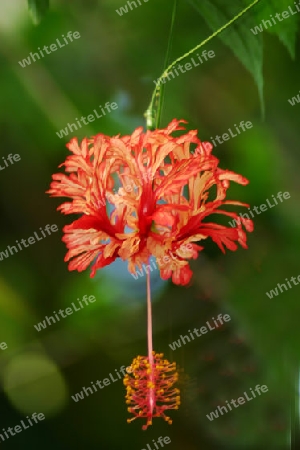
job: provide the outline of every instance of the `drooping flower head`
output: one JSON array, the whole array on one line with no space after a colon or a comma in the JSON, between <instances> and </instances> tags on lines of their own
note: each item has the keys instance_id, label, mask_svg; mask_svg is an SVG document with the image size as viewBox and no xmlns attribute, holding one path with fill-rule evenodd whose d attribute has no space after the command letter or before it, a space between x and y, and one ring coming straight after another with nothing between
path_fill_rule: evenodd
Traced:
<instances>
[{"instance_id":1,"label":"drooping flower head","mask_svg":"<svg viewBox=\"0 0 300 450\"><path fill-rule=\"evenodd\" d=\"M178 375L176 371L176 363L169 363L169 361L163 358L164 354L152 352L152 358L141 356L136 357L131 365L127 369L127 373L124 378L124 383L127 392L126 397L126 403L129 405L128 410L134 416L126 421L129 423L137 418L146 418L146 424L141 428L145 430L151 425L153 417L161 417L171 425L172 421L164 412L172 409L178 409L180 402L179 389L173 387L174 383L178 380Z\"/></svg>"},{"instance_id":2,"label":"drooping flower head","mask_svg":"<svg viewBox=\"0 0 300 450\"><path fill-rule=\"evenodd\" d=\"M184 129L180 124L185 122L174 119L165 129L144 132L142 127L136 129L132 135L111 137L99 134L90 139L84 139L79 146L77 139L72 139L67 146L72 153L61 166L65 167L66 174L55 174L48 193L55 197L68 197L72 200L64 203L58 209L65 214L80 214L80 218L65 227L63 240L69 249L64 260L69 262L69 270L83 271L93 262L91 277L100 268L110 264L118 257L128 261L128 269L132 274L153 256L157 257L161 277L167 279L171 277L174 283L184 285L189 283L192 275L188 260L196 259L203 247L195 243L210 237L224 253L226 248L235 251L238 243L247 249L245 230L252 231L253 225L251 220L238 217L236 213L221 209L227 205L249 206L237 201L226 200L226 194L231 181L246 185L249 181L240 175L218 168L219 160L211 154L212 144L198 140L196 129L175 137L173 133ZM208 218L213 214L221 214L238 220L235 228L215 223ZM165 256L172 254L171 262L166 262ZM214 189L216 198L210 198Z\"/></svg>"}]
</instances>

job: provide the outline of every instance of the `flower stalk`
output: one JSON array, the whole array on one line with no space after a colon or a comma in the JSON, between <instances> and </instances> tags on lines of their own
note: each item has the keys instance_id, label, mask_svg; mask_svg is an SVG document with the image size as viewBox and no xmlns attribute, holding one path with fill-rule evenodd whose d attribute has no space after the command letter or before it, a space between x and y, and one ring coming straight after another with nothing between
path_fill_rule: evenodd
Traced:
<instances>
[{"instance_id":1,"label":"flower stalk","mask_svg":"<svg viewBox=\"0 0 300 450\"><path fill-rule=\"evenodd\" d=\"M151 271L147 270L147 326L148 346L148 355L150 364L153 364L153 357L152 352L153 352L152 331L152 312L151 295L150 276L150 272Z\"/></svg>"}]
</instances>

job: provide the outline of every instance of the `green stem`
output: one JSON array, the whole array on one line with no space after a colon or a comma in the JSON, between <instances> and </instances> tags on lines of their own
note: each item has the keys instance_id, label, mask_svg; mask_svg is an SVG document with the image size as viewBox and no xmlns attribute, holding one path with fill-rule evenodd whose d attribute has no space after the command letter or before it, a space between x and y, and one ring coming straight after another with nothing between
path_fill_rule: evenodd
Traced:
<instances>
[{"instance_id":1,"label":"green stem","mask_svg":"<svg viewBox=\"0 0 300 450\"><path fill-rule=\"evenodd\" d=\"M170 52L171 52L172 42L174 27L175 19L177 8L177 0L174 0L172 14L171 24L168 42L167 52L166 55L164 67L164 71L165 71L169 62ZM157 99L158 104L157 109L155 128L159 128L161 113L162 108L163 104L164 91L165 85L164 87L164 83L160 89L159 88Z\"/></svg>"},{"instance_id":2,"label":"green stem","mask_svg":"<svg viewBox=\"0 0 300 450\"><path fill-rule=\"evenodd\" d=\"M195 47L183 55L172 62L164 71L157 81L156 86L154 90L152 95L150 104L145 114L147 121L147 128L152 130L155 126L157 127L159 122L161 109L160 104L161 84L162 80L168 76L170 70L178 63L196 51L222 32L242 16L256 4L261 0L254 0L253 2L222 27L216 31L210 36ZM154 106L155 98L157 101L157 111L155 116L154 110L155 110Z\"/></svg>"}]
</instances>

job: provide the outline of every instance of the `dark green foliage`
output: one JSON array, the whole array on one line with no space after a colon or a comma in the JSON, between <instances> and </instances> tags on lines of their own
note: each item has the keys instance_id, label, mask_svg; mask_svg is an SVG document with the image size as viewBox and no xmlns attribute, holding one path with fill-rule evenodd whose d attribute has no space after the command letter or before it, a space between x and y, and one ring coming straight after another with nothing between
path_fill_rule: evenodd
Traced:
<instances>
[{"instance_id":1,"label":"dark green foliage","mask_svg":"<svg viewBox=\"0 0 300 450\"><path fill-rule=\"evenodd\" d=\"M39 24L47 12L49 8L49 0L28 0L28 8L34 24Z\"/></svg>"}]
</instances>

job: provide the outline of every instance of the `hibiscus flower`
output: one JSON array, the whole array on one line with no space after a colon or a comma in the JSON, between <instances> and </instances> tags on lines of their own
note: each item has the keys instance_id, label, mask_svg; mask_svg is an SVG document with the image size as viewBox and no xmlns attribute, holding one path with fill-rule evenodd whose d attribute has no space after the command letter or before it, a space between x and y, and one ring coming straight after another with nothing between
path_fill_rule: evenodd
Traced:
<instances>
[{"instance_id":1,"label":"hibiscus flower","mask_svg":"<svg viewBox=\"0 0 300 450\"><path fill-rule=\"evenodd\" d=\"M189 283L192 275L188 260L196 259L203 247L195 243L210 237L224 253L226 248L235 252L238 243L245 249L247 237L244 229L252 231L253 225L250 219L239 219L235 228L208 221L208 217L214 214L220 214L237 219L237 213L221 209L227 205L249 206L240 202L226 200L226 193L231 181L245 185L249 182L242 176L218 167L219 161L212 153L212 144L199 141L196 129L175 137L173 133L184 130L181 124L185 122L174 119L166 128L144 132L142 127L136 129L132 135L110 137L100 133L91 139L83 139L81 146L75 138L67 146L72 153L60 167L64 166L67 174L55 174L48 193L52 196L72 198L70 202L63 203L58 209L65 214L81 214L80 218L65 226L63 240L69 249L64 260L69 262L69 270L83 271L93 262L91 276L99 269L111 263L118 257L128 261L128 271L134 273L153 256L165 262L164 254L173 256L170 263L158 263L161 277L166 280L171 277L174 283L184 285ZM215 199L210 198L214 188L216 192Z\"/></svg>"}]
</instances>

